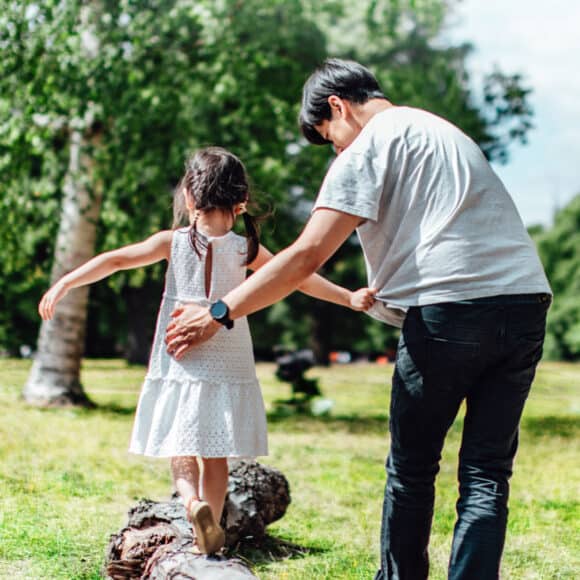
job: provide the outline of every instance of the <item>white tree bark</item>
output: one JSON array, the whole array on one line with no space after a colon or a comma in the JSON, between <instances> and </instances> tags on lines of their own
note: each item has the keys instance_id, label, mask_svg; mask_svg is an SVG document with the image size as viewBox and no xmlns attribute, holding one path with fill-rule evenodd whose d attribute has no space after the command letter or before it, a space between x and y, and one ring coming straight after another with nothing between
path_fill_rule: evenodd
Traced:
<instances>
[{"instance_id":1,"label":"white tree bark","mask_svg":"<svg viewBox=\"0 0 580 580\"><path fill-rule=\"evenodd\" d=\"M93 149L99 145L100 134L94 131L94 103L88 103L83 117L70 119L69 163L64 182L62 207L51 278L51 283L88 260L94 255L97 222L101 207L102 193L95 180ZM34 363L23 392L24 399L31 404L42 406L71 405L92 406L80 383L80 369L84 347L88 299L88 287L72 290L59 304L53 320L42 323ZM81 51L86 60L95 59L99 51L99 40L90 21L98 9L97 3L85 5L81 10L80 17Z\"/></svg>"},{"instance_id":2,"label":"white tree bark","mask_svg":"<svg viewBox=\"0 0 580 580\"><path fill-rule=\"evenodd\" d=\"M88 286L72 290L59 304L53 320L42 322L37 347L37 353L23 395L27 402L41 406L68 405L91 405L80 382L80 367L84 348L88 295ZM97 222L100 210L102 196L94 184L93 160L90 149L96 144L97 138L87 139L80 130L73 130L71 134L69 165L63 190L64 196L50 282L54 282L66 273L82 264L94 255Z\"/></svg>"}]
</instances>

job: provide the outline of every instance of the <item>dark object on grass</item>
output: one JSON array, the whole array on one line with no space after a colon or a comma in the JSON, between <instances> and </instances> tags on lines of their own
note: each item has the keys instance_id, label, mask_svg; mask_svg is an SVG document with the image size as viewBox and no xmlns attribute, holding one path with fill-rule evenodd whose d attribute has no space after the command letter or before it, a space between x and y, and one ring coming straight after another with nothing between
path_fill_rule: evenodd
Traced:
<instances>
[{"instance_id":1,"label":"dark object on grass","mask_svg":"<svg viewBox=\"0 0 580 580\"><path fill-rule=\"evenodd\" d=\"M276 375L279 380L290 383L292 387L292 398L288 403L300 403L313 397L321 395L317 379L308 379L304 377L304 373L315 365L315 359L311 350L300 350L295 352L286 354L277 358L278 368L276 371Z\"/></svg>"},{"instance_id":2,"label":"dark object on grass","mask_svg":"<svg viewBox=\"0 0 580 580\"><path fill-rule=\"evenodd\" d=\"M105 567L107 577L115 580L138 579L159 580L170 578L209 580L243 580L255 577L245 563L238 559L229 559L225 556L199 556L191 552L193 538L191 526L187 520L184 506L175 495L169 502L155 502L145 498L129 510L127 526L112 536L107 551ZM259 545L264 538L266 526L282 517L290 502L289 485L283 474L277 470L251 461L239 461L230 467L230 476L227 495L221 524L226 532L226 554L239 545Z\"/></svg>"}]
</instances>

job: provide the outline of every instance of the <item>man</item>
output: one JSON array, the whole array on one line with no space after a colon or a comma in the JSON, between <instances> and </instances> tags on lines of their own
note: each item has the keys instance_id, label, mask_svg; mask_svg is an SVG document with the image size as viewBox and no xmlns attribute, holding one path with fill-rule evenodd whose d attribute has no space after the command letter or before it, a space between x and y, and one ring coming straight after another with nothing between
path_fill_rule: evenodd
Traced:
<instances>
[{"instance_id":1,"label":"man","mask_svg":"<svg viewBox=\"0 0 580 580\"><path fill-rule=\"evenodd\" d=\"M459 496L449 572L450 579L497 579L507 523L508 484L517 447L519 421L542 350L546 313L551 300L550 289L533 245L506 190L475 143L450 123L422 110L395 106L386 99L372 73L357 63L331 59L314 72L305 84L300 121L302 132L312 144L332 144L338 156L325 177L311 217L299 238L241 285L208 309L187 308L177 311L167 334L168 350L178 358L195 345L213 335L221 325L277 302L295 289L309 275L317 270L356 229L366 260L369 286L377 289L373 316L402 327L393 380L390 413L391 450L389 454L381 536L381 568L376 578L422 579L428 576L428 545L434 502L434 485L445 437L464 399L467 405L459 461Z\"/></svg>"}]
</instances>

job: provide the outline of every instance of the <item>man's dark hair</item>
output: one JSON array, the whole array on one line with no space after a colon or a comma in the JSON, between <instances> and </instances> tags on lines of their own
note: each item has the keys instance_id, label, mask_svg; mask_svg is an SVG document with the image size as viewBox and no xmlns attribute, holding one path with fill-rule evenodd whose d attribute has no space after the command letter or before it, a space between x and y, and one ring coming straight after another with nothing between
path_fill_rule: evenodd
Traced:
<instances>
[{"instance_id":1,"label":"man's dark hair","mask_svg":"<svg viewBox=\"0 0 580 580\"><path fill-rule=\"evenodd\" d=\"M330 143L319 134L315 127L327 119L331 119L331 110L327 100L329 96L334 95L357 104L362 104L373 98L386 99L377 80L367 68L354 61L348 61L334 58L325 60L322 66L318 67L305 83L303 89L302 105L299 117L300 128L303 135L310 143L320 145Z\"/></svg>"}]
</instances>

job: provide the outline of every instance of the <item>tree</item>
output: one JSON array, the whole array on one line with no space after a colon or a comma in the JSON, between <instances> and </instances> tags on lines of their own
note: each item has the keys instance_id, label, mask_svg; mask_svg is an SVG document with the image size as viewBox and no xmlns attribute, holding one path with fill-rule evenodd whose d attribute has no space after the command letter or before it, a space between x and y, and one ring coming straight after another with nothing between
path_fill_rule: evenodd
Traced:
<instances>
[{"instance_id":1,"label":"tree","mask_svg":"<svg viewBox=\"0 0 580 580\"><path fill-rule=\"evenodd\" d=\"M312 68L324 52L324 40L315 25L303 19L300 1L251 2L127 2L8 4L2 18L4 35L0 40L9 57L2 65L2 161L0 170L8 185L7 205L14 214L4 236L4 252L19 245L19 232L28 216L44 215L58 206L63 189L72 194L73 202L86 207L78 213L80 231L94 230L83 242L82 260L94 253L93 234L98 220L97 248L101 250L140 239L168 223L169 193L181 173L184 153L190 148L213 143L223 144L242 156L260 187L275 190L280 198L288 178L284 164L286 139L296 140L296 94L307 70ZM52 323L55 333L42 329L37 361L25 393L28 399L44 404L82 401L78 372L83 341L80 331L63 339L63 329L73 318L78 329L84 328L86 302L78 296L62 309L62 319ZM150 278L161 279L159 268L118 276L112 284L117 290L146 284ZM10 266L10 274L30 260L46 240L45 229L30 244L30 252ZM60 240L56 250L55 275L79 264L60 254ZM56 361L53 353L67 351L68 362ZM57 220L50 219L52 233L58 226ZM64 195L63 212L69 201ZM32 193L43 184L38 196Z\"/></svg>"},{"instance_id":2,"label":"tree","mask_svg":"<svg viewBox=\"0 0 580 580\"><path fill-rule=\"evenodd\" d=\"M530 232L535 241L554 294L554 301L548 314L547 333L544 350L548 359L580 360L580 289L580 194L578 194L563 208L555 216L553 226L547 230L536 227Z\"/></svg>"},{"instance_id":3,"label":"tree","mask_svg":"<svg viewBox=\"0 0 580 580\"><path fill-rule=\"evenodd\" d=\"M36 201L25 208L32 214L44 214L43 203L53 209L62 192L60 219L51 278L55 279L93 255L101 204L106 216L113 216L120 229L129 219L131 196L140 193L140 202L150 201L150 207L163 207L158 191L168 190L165 164L175 167L176 154L168 135L180 135L181 92L188 82L184 69L195 66L200 25L196 13L178 2L79 2L7 3L3 15L1 43L8 56L3 63L2 90L3 135L9 143L3 147L3 174L8 177L8 202L18 206L23 195ZM79 379L86 315L87 289L71 291L54 320L41 326L38 354L23 394L34 404L89 404ZM152 225L158 225L161 212L154 212L139 223L148 234ZM4 235L14 246L19 243L18 228ZM28 155L33 159L16 169L10 166ZM115 172L123 162L123 177L132 176L130 185ZM148 132L158 132L154 142L147 142ZM15 218L13 225L21 225L22 214ZM40 189L35 197L33 186Z\"/></svg>"}]
</instances>

